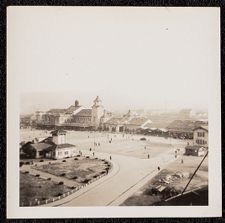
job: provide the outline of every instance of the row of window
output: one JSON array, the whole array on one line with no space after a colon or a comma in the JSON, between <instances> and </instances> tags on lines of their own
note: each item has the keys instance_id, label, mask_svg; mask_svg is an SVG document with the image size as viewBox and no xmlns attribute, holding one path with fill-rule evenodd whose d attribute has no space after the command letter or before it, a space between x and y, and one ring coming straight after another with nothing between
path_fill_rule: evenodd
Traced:
<instances>
[{"instance_id":1,"label":"row of window","mask_svg":"<svg viewBox=\"0 0 225 223\"><path fill-rule=\"evenodd\" d=\"M196 143L200 145L204 145L207 144L207 141L201 139L197 139L196 142Z\"/></svg>"},{"instance_id":2,"label":"row of window","mask_svg":"<svg viewBox=\"0 0 225 223\"><path fill-rule=\"evenodd\" d=\"M205 132L197 132L197 136L200 137L205 137Z\"/></svg>"},{"instance_id":3,"label":"row of window","mask_svg":"<svg viewBox=\"0 0 225 223\"><path fill-rule=\"evenodd\" d=\"M75 119L74 117L75 121L80 122L86 122L91 121L91 117L75 117Z\"/></svg>"},{"instance_id":4,"label":"row of window","mask_svg":"<svg viewBox=\"0 0 225 223\"><path fill-rule=\"evenodd\" d=\"M68 155L69 153L70 152L66 151L65 150L64 155ZM61 156L62 156L63 152L58 152L58 155Z\"/></svg>"}]
</instances>

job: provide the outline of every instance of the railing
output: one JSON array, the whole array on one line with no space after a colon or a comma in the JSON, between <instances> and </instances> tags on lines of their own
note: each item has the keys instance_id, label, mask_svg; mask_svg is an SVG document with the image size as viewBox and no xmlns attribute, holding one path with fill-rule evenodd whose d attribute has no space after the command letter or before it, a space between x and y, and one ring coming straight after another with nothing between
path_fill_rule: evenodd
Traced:
<instances>
[{"instance_id":1,"label":"railing","mask_svg":"<svg viewBox=\"0 0 225 223\"><path fill-rule=\"evenodd\" d=\"M59 200L64 198L76 192L92 183L107 175L107 174L111 172L112 168L112 163L108 161L111 165L111 168L106 172L105 173L100 175L97 177L92 179L85 184L78 186L71 190L59 196L43 200L37 200L37 199L33 201L26 202L22 202L20 206L36 206L48 204ZM37 176L34 174L29 174L35 176ZM26 172L25 170L24 174ZM40 175L39 177L41 177Z\"/></svg>"}]
</instances>

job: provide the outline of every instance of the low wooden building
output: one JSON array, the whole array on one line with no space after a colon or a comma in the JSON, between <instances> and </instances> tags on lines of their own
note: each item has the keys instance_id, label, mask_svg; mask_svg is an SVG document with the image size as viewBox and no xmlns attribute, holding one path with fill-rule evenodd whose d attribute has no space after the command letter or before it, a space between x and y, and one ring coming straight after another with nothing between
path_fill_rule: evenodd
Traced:
<instances>
[{"instance_id":1,"label":"low wooden building","mask_svg":"<svg viewBox=\"0 0 225 223\"><path fill-rule=\"evenodd\" d=\"M66 131L60 130L56 130L51 132L52 136L45 139L39 142L28 142L22 146L21 150L27 157L32 158L42 158L57 159L61 159L74 156L77 155L77 150L75 146L75 145L70 144L66 143Z\"/></svg>"},{"instance_id":2,"label":"low wooden building","mask_svg":"<svg viewBox=\"0 0 225 223\"><path fill-rule=\"evenodd\" d=\"M185 147L185 153L184 155L201 156L204 156L206 152L205 148L201 146L193 145L189 145Z\"/></svg>"}]
</instances>

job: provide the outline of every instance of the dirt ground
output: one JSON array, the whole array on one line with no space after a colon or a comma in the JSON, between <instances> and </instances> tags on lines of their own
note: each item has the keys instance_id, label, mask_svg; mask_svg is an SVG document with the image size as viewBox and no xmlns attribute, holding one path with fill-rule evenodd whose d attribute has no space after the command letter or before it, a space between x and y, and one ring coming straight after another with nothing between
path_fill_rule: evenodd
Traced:
<instances>
[{"instance_id":1,"label":"dirt ground","mask_svg":"<svg viewBox=\"0 0 225 223\"><path fill-rule=\"evenodd\" d=\"M20 172L20 206L28 206L30 201L34 203L35 199L39 200L43 200L48 199L59 196L59 194L62 194L67 192L71 190L70 188L64 185L60 185L52 181L45 180L31 175Z\"/></svg>"},{"instance_id":2,"label":"dirt ground","mask_svg":"<svg viewBox=\"0 0 225 223\"><path fill-rule=\"evenodd\" d=\"M119 133L96 132L80 131L68 131L66 136L67 142L76 145L78 150L89 150L90 148L94 151L102 152L106 152L110 154L116 154L135 157L145 159L149 156L154 157L171 149L184 148L188 141L183 140L159 137L127 134ZM35 137L40 138L48 137L50 135L50 131L38 130L20 129L20 135L21 141L25 141L34 139ZM139 140L144 137L146 139L145 141ZM94 144L97 143L97 146Z\"/></svg>"},{"instance_id":3,"label":"dirt ground","mask_svg":"<svg viewBox=\"0 0 225 223\"><path fill-rule=\"evenodd\" d=\"M124 201L123 206L142 206L157 205L157 203L168 198L168 197L173 196L182 192L184 188L187 184L190 178L201 161L204 157L186 156L181 155L176 161L170 164L167 168L162 170L151 180L138 191L126 200ZM192 180L187 189L187 191L199 188L203 188L203 187L208 185L208 159L206 158L202 164L202 165ZM158 186L164 186L167 188L163 192L159 192L155 193L155 188ZM180 174L183 174L183 177L176 177ZM180 154L184 153L181 150ZM183 164L181 161L183 158ZM172 180L168 179L171 177Z\"/></svg>"}]
</instances>

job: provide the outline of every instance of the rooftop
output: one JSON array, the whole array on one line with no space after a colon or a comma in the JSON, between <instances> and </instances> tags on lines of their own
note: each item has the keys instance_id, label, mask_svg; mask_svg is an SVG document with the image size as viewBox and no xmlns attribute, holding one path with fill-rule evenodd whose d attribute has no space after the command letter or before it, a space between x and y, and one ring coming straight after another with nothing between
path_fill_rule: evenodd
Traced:
<instances>
[{"instance_id":1,"label":"rooftop","mask_svg":"<svg viewBox=\"0 0 225 223\"><path fill-rule=\"evenodd\" d=\"M83 109L74 116L90 117L92 114L92 109Z\"/></svg>"},{"instance_id":2,"label":"rooftop","mask_svg":"<svg viewBox=\"0 0 225 223\"><path fill-rule=\"evenodd\" d=\"M51 132L51 134L55 136L63 134L66 134L66 132L67 131L58 129Z\"/></svg>"}]
</instances>

